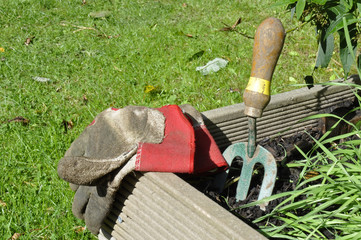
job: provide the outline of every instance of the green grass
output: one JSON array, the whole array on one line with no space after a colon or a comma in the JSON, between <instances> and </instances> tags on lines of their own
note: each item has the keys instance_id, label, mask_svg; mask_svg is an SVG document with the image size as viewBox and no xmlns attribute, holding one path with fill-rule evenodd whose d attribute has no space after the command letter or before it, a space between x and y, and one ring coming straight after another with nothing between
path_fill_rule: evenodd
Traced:
<instances>
[{"instance_id":1,"label":"green grass","mask_svg":"<svg viewBox=\"0 0 361 240\"><path fill-rule=\"evenodd\" d=\"M18 232L22 239L88 239L95 238L87 231L76 231L85 224L71 214L72 193L67 183L58 178L56 170L57 163L71 143L99 112L111 106L141 105L156 107L168 104L190 103L200 111L207 110L242 102L242 93L250 75L253 41L235 32L217 31L224 27L223 22L231 25L241 16L242 22L236 29L252 36L257 26L268 16L279 17L283 22L287 31L298 24L290 20L290 15L282 9L269 7L273 1L201 1L190 0L185 3L173 1L121 1L115 0L103 1L87 0L84 6L81 0L18 0L10 1L0 0L0 59L0 235L6 240ZM273 80L272 95L297 88L291 84L303 83L304 75L311 74L316 55L316 43L313 29L309 26L288 34ZM217 57L222 57L230 61L226 68L210 76L203 76L194 69ZM316 82L323 82L335 77L335 73L341 75L342 69L333 62L328 69L315 73ZM103 10L112 11L108 18L91 18L89 13ZM29 120L27 126L10 120L20 116ZM35 81L33 77L46 77L52 81L44 83ZM202 56L190 61L191 56L200 51L205 51ZM72 129L65 130L63 121L72 123ZM157 89L146 94L145 86L153 86ZM33 39L29 45L23 44L28 37ZM192 34L192 38L184 34Z\"/></svg>"}]
</instances>

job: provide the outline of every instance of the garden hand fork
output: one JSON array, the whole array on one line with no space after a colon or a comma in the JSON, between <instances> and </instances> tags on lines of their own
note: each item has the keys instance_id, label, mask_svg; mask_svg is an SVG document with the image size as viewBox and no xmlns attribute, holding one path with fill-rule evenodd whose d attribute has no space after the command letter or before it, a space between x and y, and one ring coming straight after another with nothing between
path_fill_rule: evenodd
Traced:
<instances>
[{"instance_id":1,"label":"garden hand fork","mask_svg":"<svg viewBox=\"0 0 361 240\"><path fill-rule=\"evenodd\" d=\"M284 43L285 31L281 22L275 18L268 18L262 22L257 29L254 42L253 57L251 76L243 96L245 105L245 114L248 118L249 132L248 143L237 143L230 146L224 151L223 155L230 166L237 155L243 159L243 164L239 182L237 188L236 200L245 200L248 192L253 172L253 168L256 163L261 163L264 167L264 176L258 200L271 196L275 183L277 172L276 162L272 154L261 146L256 146L256 119L262 116L263 110L270 101L270 85L273 73ZM228 172L218 175L216 182L217 185L225 182ZM268 204L268 201L259 206L263 211Z\"/></svg>"}]
</instances>

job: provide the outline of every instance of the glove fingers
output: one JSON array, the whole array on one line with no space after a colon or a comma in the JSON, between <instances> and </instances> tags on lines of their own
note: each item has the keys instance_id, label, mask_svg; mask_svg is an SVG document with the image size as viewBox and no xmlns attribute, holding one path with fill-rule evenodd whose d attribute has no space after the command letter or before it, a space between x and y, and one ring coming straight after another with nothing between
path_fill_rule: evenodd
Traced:
<instances>
[{"instance_id":1,"label":"glove fingers","mask_svg":"<svg viewBox=\"0 0 361 240\"><path fill-rule=\"evenodd\" d=\"M84 214L86 210L87 205L90 197L91 191L97 187L91 186L79 186L75 194L72 206L72 211L75 216L80 219L83 219L84 221Z\"/></svg>"},{"instance_id":2,"label":"glove fingers","mask_svg":"<svg viewBox=\"0 0 361 240\"><path fill-rule=\"evenodd\" d=\"M117 192L124 177L135 169L136 156L133 156L115 175L112 181L110 182L108 188L105 182L103 185L97 185L96 192L92 192L84 215L86 224L88 229L94 234L98 234L98 232L101 227L102 223L110 211L114 201L116 192Z\"/></svg>"},{"instance_id":3,"label":"glove fingers","mask_svg":"<svg viewBox=\"0 0 361 240\"><path fill-rule=\"evenodd\" d=\"M194 126L204 125L203 117L202 117L201 113L200 113L192 106L188 104L184 104L179 106L182 110L184 114L188 116L192 121L193 126L196 127Z\"/></svg>"},{"instance_id":4,"label":"glove fingers","mask_svg":"<svg viewBox=\"0 0 361 240\"><path fill-rule=\"evenodd\" d=\"M74 198L73 205L73 214L78 218L85 220L86 225L89 230L94 234L98 234L100 228L104 220L110 211L115 198L116 191L119 189L121 182L126 175L135 169L136 156L134 156L117 172L112 173L113 176L111 181L105 179L97 186L79 186Z\"/></svg>"},{"instance_id":5,"label":"glove fingers","mask_svg":"<svg viewBox=\"0 0 361 240\"><path fill-rule=\"evenodd\" d=\"M108 194L108 193L104 196L100 196L99 191L101 192L108 191L105 189L96 189L94 186L94 190L91 195L84 214L85 222L88 229L90 231L94 234L97 235L101 227L102 223L110 211L112 205L114 201L115 194ZM97 188L103 188L98 186Z\"/></svg>"}]
</instances>

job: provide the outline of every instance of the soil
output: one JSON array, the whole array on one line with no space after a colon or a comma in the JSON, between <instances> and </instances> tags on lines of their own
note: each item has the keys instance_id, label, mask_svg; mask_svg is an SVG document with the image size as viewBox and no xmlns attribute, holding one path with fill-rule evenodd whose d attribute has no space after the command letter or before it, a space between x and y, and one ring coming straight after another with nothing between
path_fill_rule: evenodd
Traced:
<instances>
[{"instance_id":1,"label":"soil","mask_svg":"<svg viewBox=\"0 0 361 240\"><path fill-rule=\"evenodd\" d=\"M286 163L303 158L295 146L295 145L306 153L315 145L313 138L318 140L333 124L329 123L335 120L329 118L320 120L320 124L318 127L310 128L286 138L279 137L274 139L269 138L261 140L258 144L262 146L272 153L278 164L277 180L273 192L275 194L294 190L300 177L301 169L287 167ZM263 167L257 164L254 168L258 170L253 174L252 180L247 199L243 201L236 201L236 184L231 185L220 193L212 189L211 179L207 178L201 180L189 178L185 179L191 184L223 207L230 211L242 220L257 230L259 226L266 225L266 221L253 224L252 221L271 212L284 198L278 199L270 202L264 211L258 206L240 209L236 209L245 204L253 202L257 200L262 182L263 174ZM242 166L242 158L236 158L230 167L228 180L239 176ZM335 235L327 229L318 229L329 239L334 239ZM332 135L341 134L348 130L346 125L339 128L335 129ZM282 221L273 219L274 220L267 219L267 222L278 226L285 224ZM348 109L340 108L333 109L332 113L343 113ZM350 116L350 118L360 120L360 114ZM298 213L303 216L306 213Z\"/></svg>"}]
</instances>

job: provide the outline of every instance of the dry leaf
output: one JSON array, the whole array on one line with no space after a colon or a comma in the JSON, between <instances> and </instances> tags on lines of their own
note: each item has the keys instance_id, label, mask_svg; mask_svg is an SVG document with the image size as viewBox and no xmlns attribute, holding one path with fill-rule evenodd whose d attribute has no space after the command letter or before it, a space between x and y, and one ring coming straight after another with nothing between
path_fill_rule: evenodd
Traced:
<instances>
[{"instance_id":1,"label":"dry leaf","mask_svg":"<svg viewBox=\"0 0 361 240\"><path fill-rule=\"evenodd\" d=\"M0 206L4 207L8 206L7 205L5 202L0 199Z\"/></svg>"},{"instance_id":2,"label":"dry leaf","mask_svg":"<svg viewBox=\"0 0 361 240\"><path fill-rule=\"evenodd\" d=\"M15 240L19 239L22 234L20 233L14 233L12 237L11 236L11 240Z\"/></svg>"},{"instance_id":3,"label":"dry leaf","mask_svg":"<svg viewBox=\"0 0 361 240\"><path fill-rule=\"evenodd\" d=\"M221 57L229 61L230 63L231 61L231 59L227 56L223 56Z\"/></svg>"},{"instance_id":4,"label":"dry leaf","mask_svg":"<svg viewBox=\"0 0 361 240\"><path fill-rule=\"evenodd\" d=\"M122 72L122 69L119 68L115 66L113 66L115 70L116 70L120 72Z\"/></svg>"},{"instance_id":5,"label":"dry leaf","mask_svg":"<svg viewBox=\"0 0 361 240\"><path fill-rule=\"evenodd\" d=\"M72 129L74 125L72 121L70 119L69 121L63 120L63 124L66 132L68 129Z\"/></svg>"},{"instance_id":6,"label":"dry leaf","mask_svg":"<svg viewBox=\"0 0 361 240\"><path fill-rule=\"evenodd\" d=\"M48 225L42 228L32 229L31 228L30 232L39 231L46 229L50 226Z\"/></svg>"},{"instance_id":7,"label":"dry leaf","mask_svg":"<svg viewBox=\"0 0 361 240\"><path fill-rule=\"evenodd\" d=\"M189 34L185 34L185 36L192 38L193 38L193 35Z\"/></svg>"},{"instance_id":8,"label":"dry leaf","mask_svg":"<svg viewBox=\"0 0 361 240\"><path fill-rule=\"evenodd\" d=\"M82 5L85 5L86 4L86 0L82 0Z\"/></svg>"},{"instance_id":9,"label":"dry leaf","mask_svg":"<svg viewBox=\"0 0 361 240\"><path fill-rule=\"evenodd\" d=\"M50 208L45 209L50 212L50 211L54 211L54 208L52 207L48 207Z\"/></svg>"},{"instance_id":10,"label":"dry leaf","mask_svg":"<svg viewBox=\"0 0 361 240\"><path fill-rule=\"evenodd\" d=\"M30 182L24 181L24 183L33 187L37 186L36 185Z\"/></svg>"},{"instance_id":11,"label":"dry leaf","mask_svg":"<svg viewBox=\"0 0 361 240\"><path fill-rule=\"evenodd\" d=\"M223 23L226 27L223 28L218 31L231 31L235 30L235 29L242 21L240 17L232 26L226 25L228 24Z\"/></svg>"},{"instance_id":12,"label":"dry leaf","mask_svg":"<svg viewBox=\"0 0 361 240\"><path fill-rule=\"evenodd\" d=\"M237 88L233 89L234 88L229 88L229 92L233 93L234 92L240 92L240 89Z\"/></svg>"},{"instance_id":13,"label":"dry leaf","mask_svg":"<svg viewBox=\"0 0 361 240\"><path fill-rule=\"evenodd\" d=\"M8 120L9 124L11 122L17 122L21 123L25 126L26 124L27 126L30 120L27 119L21 116L17 116L19 117L15 117L14 119Z\"/></svg>"},{"instance_id":14,"label":"dry leaf","mask_svg":"<svg viewBox=\"0 0 361 240\"><path fill-rule=\"evenodd\" d=\"M105 36L109 39L116 38L120 37L120 34L115 35L113 36L111 35ZM103 34L103 36L104 36L104 35Z\"/></svg>"},{"instance_id":15,"label":"dry leaf","mask_svg":"<svg viewBox=\"0 0 361 240\"><path fill-rule=\"evenodd\" d=\"M33 42L31 41L36 37L33 36L28 38L27 38L24 43L27 47L29 45Z\"/></svg>"},{"instance_id":16,"label":"dry leaf","mask_svg":"<svg viewBox=\"0 0 361 240\"><path fill-rule=\"evenodd\" d=\"M151 85L147 85L146 87L145 85L145 89L144 92L146 93L150 93L156 90L156 87Z\"/></svg>"},{"instance_id":17,"label":"dry leaf","mask_svg":"<svg viewBox=\"0 0 361 240\"><path fill-rule=\"evenodd\" d=\"M85 105L86 104L88 103L88 99L85 94L84 94L82 98Z\"/></svg>"},{"instance_id":18,"label":"dry leaf","mask_svg":"<svg viewBox=\"0 0 361 240\"><path fill-rule=\"evenodd\" d=\"M316 171L312 171L312 170L308 172L307 172L304 177L305 179L309 179L313 177L318 176L320 173Z\"/></svg>"},{"instance_id":19,"label":"dry leaf","mask_svg":"<svg viewBox=\"0 0 361 240\"><path fill-rule=\"evenodd\" d=\"M221 29L218 30L221 31L230 31L234 30L230 27L225 27Z\"/></svg>"},{"instance_id":20,"label":"dry leaf","mask_svg":"<svg viewBox=\"0 0 361 240\"><path fill-rule=\"evenodd\" d=\"M31 42L31 38L27 38L24 43L25 45L29 45Z\"/></svg>"},{"instance_id":21,"label":"dry leaf","mask_svg":"<svg viewBox=\"0 0 361 240\"><path fill-rule=\"evenodd\" d=\"M68 120L63 120L62 124L63 124L65 135L68 131L68 130L72 129L74 124L73 123L71 120L67 121Z\"/></svg>"},{"instance_id":22,"label":"dry leaf","mask_svg":"<svg viewBox=\"0 0 361 240\"><path fill-rule=\"evenodd\" d=\"M233 29L238 25L240 24L242 20L241 19L240 17L238 20L237 18L237 21L233 24L231 28Z\"/></svg>"},{"instance_id":23,"label":"dry leaf","mask_svg":"<svg viewBox=\"0 0 361 240\"><path fill-rule=\"evenodd\" d=\"M184 6L184 8L188 6L187 3L183 3L182 6L183 8Z\"/></svg>"},{"instance_id":24,"label":"dry leaf","mask_svg":"<svg viewBox=\"0 0 361 240\"><path fill-rule=\"evenodd\" d=\"M86 228L82 226L76 226L75 228L74 226L74 230L77 234L78 233L85 231Z\"/></svg>"},{"instance_id":25,"label":"dry leaf","mask_svg":"<svg viewBox=\"0 0 361 240\"><path fill-rule=\"evenodd\" d=\"M46 214L49 215L53 213L54 212L54 208L52 207L50 207L46 209Z\"/></svg>"}]
</instances>

